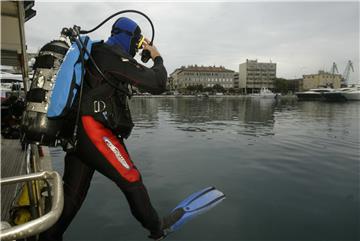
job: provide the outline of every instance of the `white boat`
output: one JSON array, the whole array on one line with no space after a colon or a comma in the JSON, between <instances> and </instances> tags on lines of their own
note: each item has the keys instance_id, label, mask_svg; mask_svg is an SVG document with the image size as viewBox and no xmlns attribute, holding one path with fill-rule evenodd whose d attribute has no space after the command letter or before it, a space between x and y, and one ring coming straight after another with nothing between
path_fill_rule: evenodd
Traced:
<instances>
[{"instance_id":1,"label":"white boat","mask_svg":"<svg viewBox=\"0 0 360 241\"><path fill-rule=\"evenodd\" d=\"M295 93L298 99L301 100L305 100L303 101L310 100L319 100L324 99L323 94L324 93L332 92L335 90L331 88L317 88L315 89L311 89L307 91L301 92L297 92Z\"/></svg>"},{"instance_id":2,"label":"white boat","mask_svg":"<svg viewBox=\"0 0 360 241\"><path fill-rule=\"evenodd\" d=\"M14 74L8 73L1 71L1 76L0 74L1 82L1 89L0 87L1 93L1 99L3 99L5 98L13 92L19 92L23 90L24 88L22 75L20 74Z\"/></svg>"},{"instance_id":3,"label":"white boat","mask_svg":"<svg viewBox=\"0 0 360 241\"><path fill-rule=\"evenodd\" d=\"M324 96L325 101L332 102L342 102L347 101L346 97L344 95L345 92L351 91L352 88L350 87L346 87L344 88L340 88L330 92L326 92L322 93L323 98Z\"/></svg>"},{"instance_id":4,"label":"white boat","mask_svg":"<svg viewBox=\"0 0 360 241\"><path fill-rule=\"evenodd\" d=\"M322 94L326 101L337 102L349 101L354 100L360 100L360 86L351 86L353 87L348 87L337 89L331 92L327 92Z\"/></svg>"},{"instance_id":5,"label":"white boat","mask_svg":"<svg viewBox=\"0 0 360 241\"><path fill-rule=\"evenodd\" d=\"M278 95L272 92L272 91L267 88L261 88L260 93L260 97L264 98L268 98L273 99Z\"/></svg>"},{"instance_id":6,"label":"white boat","mask_svg":"<svg viewBox=\"0 0 360 241\"><path fill-rule=\"evenodd\" d=\"M259 93L251 94L251 97L257 97L270 99L274 99L279 95L272 92L272 91L267 88L263 87L261 88Z\"/></svg>"},{"instance_id":7,"label":"white boat","mask_svg":"<svg viewBox=\"0 0 360 241\"><path fill-rule=\"evenodd\" d=\"M351 88L352 89L346 92L342 93L347 100L349 101L356 100L360 100L360 86L355 87Z\"/></svg>"}]
</instances>

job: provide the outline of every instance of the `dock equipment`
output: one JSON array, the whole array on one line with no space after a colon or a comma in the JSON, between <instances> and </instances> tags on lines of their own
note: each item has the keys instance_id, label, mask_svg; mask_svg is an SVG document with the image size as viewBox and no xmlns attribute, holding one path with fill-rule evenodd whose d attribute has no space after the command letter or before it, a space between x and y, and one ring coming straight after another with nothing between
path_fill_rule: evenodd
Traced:
<instances>
[{"instance_id":1,"label":"dock equipment","mask_svg":"<svg viewBox=\"0 0 360 241\"><path fill-rule=\"evenodd\" d=\"M36 235L44 231L53 225L61 215L63 207L63 189L61 176L57 172L52 171L51 164L47 147L42 147L36 143L22 143L18 140L13 140L1 139L2 156L1 165L2 170L0 183L2 188L2 193L1 197L2 205L2 210L0 240L16 240ZM25 92L29 89L29 74L24 25L25 21L29 20L37 14L34 8L34 1L1 1L1 58L1 64L5 66L11 66L16 67L21 70ZM9 211L13 203L14 196L18 193L20 183L26 185L28 198L31 208L31 219L27 222L13 226L9 225ZM50 199L49 205L45 201L45 197L42 193L42 186L46 187L48 199Z\"/></svg>"},{"instance_id":2,"label":"dock equipment","mask_svg":"<svg viewBox=\"0 0 360 241\"><path fill-rule=\"evenodd\" d=\"M343 80L346 87L347 86L349 85L350 75L350 73L351 69L353 73L354 71L353 64L351 60L349 60L345 68L344 72L342 76L343 76Z\"/></svg>"}]
</instances>

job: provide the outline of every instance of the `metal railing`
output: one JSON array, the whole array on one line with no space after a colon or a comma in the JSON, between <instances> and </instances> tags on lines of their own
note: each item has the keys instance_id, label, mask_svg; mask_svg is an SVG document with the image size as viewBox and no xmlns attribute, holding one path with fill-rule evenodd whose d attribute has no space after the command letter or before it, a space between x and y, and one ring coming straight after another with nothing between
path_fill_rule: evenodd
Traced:
<instances>
[{"instance_id":1,"label":"metal railing","mask_svg":"<svg viewBox=\"0 0 360 241\"><path fill-rule=\"evenodd\" d=\"M64 203L63 196L63 188L62 179L60 175L55 171L42 171L44 172L33 173L25 175L12 177L4 178L0 180L0 185L5 185L23 182L38 180L46 180L51 179L53 188L52 189L53 193L51 210L47 213L40 217L23 224L15 226L1 230L0 236L0 240L14 240L23 238L35 235L40 233L46 230L52 226L56 222L60 216L62 212Z\"/></svg>"}]
</instances>

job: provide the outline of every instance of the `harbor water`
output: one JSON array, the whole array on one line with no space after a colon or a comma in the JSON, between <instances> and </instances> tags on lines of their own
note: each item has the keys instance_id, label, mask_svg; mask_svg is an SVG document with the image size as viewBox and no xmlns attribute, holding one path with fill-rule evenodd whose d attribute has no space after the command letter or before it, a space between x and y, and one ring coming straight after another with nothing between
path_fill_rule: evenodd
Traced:
<instances>
[{"instance_id":1,"label":"harbor water","mask_svg":"<svg viewBox=\"0 0 360 241\"><path fill-rule=\"evenodd\" d=\"M251 98L150 98L132 98L131 105L133 119L136 125L131 136L126 143L132 158L141 173L155 207L161 216L167 214L175 205L189 194L205 187L212 185L225 192L227 199L214 209L188 223L180 231L169 236L168 240L332 240L360 240L359 171L360 158L359 125L360 103L299 102L293 98L278 100ZM126 200L117 186L96 172L86 200L65 235L64 240L147 240L147 233L131 215ZM53 165L62 173L64 153L59 149L52 149Z\"/></svg>"}]
</instances>

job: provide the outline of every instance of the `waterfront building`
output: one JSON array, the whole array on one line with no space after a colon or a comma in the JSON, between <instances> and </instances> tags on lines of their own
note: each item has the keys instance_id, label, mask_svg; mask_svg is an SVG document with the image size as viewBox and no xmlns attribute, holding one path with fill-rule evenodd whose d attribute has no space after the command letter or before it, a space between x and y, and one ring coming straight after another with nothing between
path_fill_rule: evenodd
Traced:
<instances>
[{"instance_id":1,"label":"waterfront building","mask_svg":"<svg viewBox=\"0 0 360 241\"><path fill-rule=\"evenodd\" d=\"M262 63L255 60L248 60L247 58L246 62L239 65L239 86L240 90L244 93L252 93L259 92L261 88L267 88L273 91L274 87L274 81L276 77L276 63Z\"/></svg>"},{"instance_id":2,"label":"waterfront building","mask_svg":"<svg viewBox=\"0 0 360 241\"><path fill-rule=\"evenodd\" d=\"M172 73L170 74L170 78L172 78L172 85L174 89L183 89L189 86L201 85L205 88L208 87L212 87L217 84L222 86L224 89L234 88L234 71L229 70L222 66L218 67L214 66L199 66L195 65L193 66L186 66L188 67L183 66L177 69Z\"/></svg>"},{"instance_id":3,"label":"waterfront building","mask_svg":"<svg viewBox=\"0 0 360 241\"><path fill-rule=\"evenodd\" d=\"M237 89L239 88L239 73L237 72L235 73L234 74L234 88Z\"/></svg>"},{"instance_id":4,"label":"waterfront building","mask_svg":"<svg viewBox=\"0 0 360 241\"><path fill-rule=\"evenodd\" d=\"M303 75L303 79L300 84L300 91L304 91L315 88L324 87L339 88L341 87L341 83L342 77L340 74L334 74L320 70L317 74Z\"/></svg>"},{"instance_id":5,"label":"waterfront building","mask_svg":"<svg viewBox=\"0 0 360 241\"><path fill-rule=\"evenodd\" d=\"M166 84L166 89L169 90L174 90L174 88L173 77L168 77L168 80Z\"/></svg>"}]
</instances>

